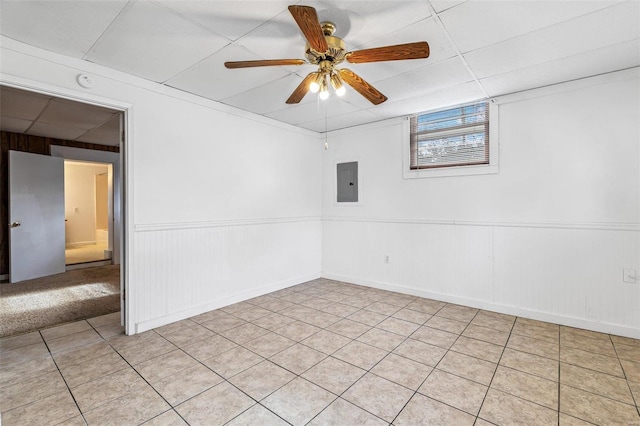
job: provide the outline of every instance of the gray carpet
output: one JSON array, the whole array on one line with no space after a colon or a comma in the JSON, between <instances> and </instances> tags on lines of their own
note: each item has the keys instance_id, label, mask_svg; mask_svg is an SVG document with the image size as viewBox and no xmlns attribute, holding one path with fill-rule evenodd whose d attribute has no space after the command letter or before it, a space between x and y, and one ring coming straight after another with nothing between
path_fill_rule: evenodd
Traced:
<instances>
[{"instance_id":1,"label":"gray carpet","mask_svg":"<svg viewBox=\"0 0 640 426\"><path fill-rule=\"evenodd\" d=\"M68 322L95 317L120 310L120 290L119 265L80 269L46 277L30 280L15 284L0 284L0 337L16 335Z\"/></svg>"}]
</instances>

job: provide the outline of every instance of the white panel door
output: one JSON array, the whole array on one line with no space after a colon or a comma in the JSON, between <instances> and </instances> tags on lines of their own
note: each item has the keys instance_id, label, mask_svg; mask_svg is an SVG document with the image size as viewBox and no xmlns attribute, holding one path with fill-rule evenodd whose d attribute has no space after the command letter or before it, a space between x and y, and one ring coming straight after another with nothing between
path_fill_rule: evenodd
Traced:
<instances>
[{"instance_id":1,"label":"white panel door","mask_svg":"<svg viewBox=\"0 0 640 426\"><path fill-rule=\"evenodd\" d=\"M60 158L9 150L9 226L10 258L9 279L11 283L65 272L65 228L64 187L64 160Z\"/></svg>"}]
</instances>

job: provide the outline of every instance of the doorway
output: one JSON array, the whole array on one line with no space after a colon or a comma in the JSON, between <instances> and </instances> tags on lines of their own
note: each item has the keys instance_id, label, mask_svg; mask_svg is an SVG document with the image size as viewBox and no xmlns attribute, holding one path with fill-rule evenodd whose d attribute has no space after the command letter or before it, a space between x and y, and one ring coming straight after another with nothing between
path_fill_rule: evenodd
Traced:
<instances>
[{"instance_id":1,"label":"doorway","mask_svg":"<svg viewBox=\"0 0 640 426\"><path fill-rule=\"evenodd\" d=\"M104 268L109 268L110 273L116 270L116 295L121 313L121 324L126 325L127 313L125 309L124 297L126 286L125 257L121 256L125 245L124 212L124 168L119 166L125 154L119 150L123 147L127 109L127 105L109 105L109 101L101 104L94 99L79 101L47 93L45 88L39 93L16 86L10 87L0 84L0 95L2 99L1 121L2 147L0 158L3 165L3 186L7 184L8 152L13 150L70 160L77 163L94 163L103 169L93 174L90 187L92 207L79 205L71 206L71 212L79 213L93 212L89 216L94 225L91 238L87 239L77 235L70 242L71 247L91 244L104 247L96 250L100 258L96 261L114 265L63 273L82 272L82 279L72 281L87 281L96 288L99 295L112 294L104 285L108 282L95 274ZM55 302L57 289L50 288L47 276L35 279L41 281L10 284L0 284L1 301L10 304L29 295L39 294ZM7 242L10 238L11 229L7 227L8 219L8 202L3 202L2 213L5 220L1 235L2 244L0 251L3 260L0 264L0 280L8 281L9 251ZM67 236L63 231L62 248L64 265ZM29 309L36 309L33 303L24 303L28 307L24 314L28 317L33 314ZM59 274L52 277L51 281L71 282ZM85 262L77 263L72 260L73 265L92 266ZM106 135L110 135L110 142L101 142ZM105 175L108 195L104 197ZM48 133L52 130L61 132L61 135ZM63 229L67 226L63 216ZM76 296L82 292L74 294L72 298L80 299ZM109 209L104 212L105 202ZM85 260L93 262L94 257ZM65 208L65 217L69 212ZM30 291L27 286L34 287ZM77 319L69 318L64 321Z\"/></svg>"},{"instance_id":2,"label":"doorway","mask_svg":"<svg viewBox=\"0 0 640 426\"><path fill-rule=\"evenodd\" d=\"M112 191L113 165L106 163L64 160L65 236L65 262L67 270L111 264L113 249L112 227L113 211Z\"/></svg>"}]
</instances>

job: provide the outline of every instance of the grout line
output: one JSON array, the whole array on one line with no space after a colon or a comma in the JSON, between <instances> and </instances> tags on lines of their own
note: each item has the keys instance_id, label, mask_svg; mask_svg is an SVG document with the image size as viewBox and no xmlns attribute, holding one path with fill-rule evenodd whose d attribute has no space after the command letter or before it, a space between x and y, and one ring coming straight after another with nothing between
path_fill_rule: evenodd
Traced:
<instances>
[{"instance_id":1,"label":"grout line","mask_svg":"<svg viewBox=\"0 0 640 426\"><path fill-rule=\"evenodd\" d=\"M154 386L150 383L136 370L134 366L129 363L119 352L112 347L112 348L129 366L148 386L161 398L165 401L170 408L171 411L172 410L176 412L176 414L188 424L188 422L180 414L170 402L161 394L156 390ZM199 393L198 394L205 392L205 391L210 389L215 386L215 385L211 387L210 387ZM159 416L169 410L167 410L157 415ZM186 399L185 401L181 402L181 404L187 401ZM151 419L146 419L145 422L149 420ZM184 371L185 370L181 370L180 372ZM113 400L118 399L117 397ZM196 394L194 397L197 396ZM156 415L154 418L157 417Z\"/></svg>"},{"instance_id":2,"label":"grout line","mask_svg":"<svg viewBox=\"0 0 640 426\"><path fill-rule=\"evenodd\" d=\"M301 376L307 371L308 371L314 367L328 358L332 358L345 363L352 365L359 369L363 369L360 367L343 360L333 357L333 353L334 354L351 343L356 342L364 344L386 352L388 353L386 355L372 366L369 370L364 370L366 371L362 376L346 389L339 395L329 404L312 418L311 421L319 415L331 405L345 393L363 377L368 373L378 364L390 354L391 352L366 343L358 341L357 338L361 336L366 333L362 333L355 338L353 338L328 330L328 326L329 327L348 318L337 315L335 316L341 318L337 321L330 324L309 336L306 337L297 343L301 344L305 346L302 341L320 332L321 331L325 331L333 333L345 338L350 339L351 341L327 356L326 356L321 360L308 368L301 374L296 374L298 373L292 372L292 373L314 385L319 387L327 391L333 395L336 395L329 390L324 388L318 384L314 383L307 379ZM365 310L364 308L373 304L381 300L379 299L361 308L357 311L349 315L352 315L358 312ZM366 410L362 407L357 406L351 402L347 401L349 403L365 411L378 418L380 417ZM374 328L377 326L371 326L368 324L364 324L356 321L350 320L351 321L356 322L370 328L367 332ZM301 304L305 301L298 303L293 304L311 309L318 310ZM381 321L377 324L378 325L384 321L392 317L393 314L387 315L385 319ZM404 337L406 338L399 344L396 347L398 346L408 339L408 337ZM314 297L321 298L324 300L328 300L330 299L325 299L320 296L312 296ZM395 313L404 308L404 306L398 309L393 313ZM341 302L331 301L334 304ZM310 324L312 325L317 327L317 325ZM324 354L324 352L318 351ZM281 367L286 369L285 367L279 366ZM380 376L375 375L379 378ZM323 310L319 312L324 312ZM385 315L384 313L380 315ZM312 348L310 349L317 350ZM389 381L392 383L396 383ZM403 385L397 384L401 386ZM376 373L370 373L375 374ZM378 312L373 312L376 313ZM389 379L384 379L387 380Z\"/></svg>"},{"instance_id":3,"label":"grout line","mask_svg":"<svg viewBox=\"0 0 640 426\"><path fill-rule=\"evenodd\" d=\"M386 420L364 408L342 397L350 389L364 377L369 373L373 374L377 377L381 377L370 371L377 366L383 360L392 353L392 351L388 351L363 342L355 340L367 332L360 334L358 337L350 339L352 340L341 348L335 351L334 354L345 347L354 342L361 343L372 347L376 349L382 350L388 352L385 356L373 364L369 369L365 369L359 366L353 364L345 360L339 358L333 357L333 353L330 357L353 366L357 368L365 371L365 373L356 380L343 391L338 397L343 400L376 417L386 422ZM369 331L388 319L391 318L391 315L387 315L385 319L372 326L365 324L366 326L370 327ZM372 302L372 303L362 308L358 312L365 310L366 307L371 305L377 302ZM406 341L408 338L407 336L401 343L396 346L396 348ZM387 380L392 383L398 384L387 379L383 378L385 380ZM382 315L386 315L377 312L373 312ZM358 324L363 324L362 322ZM340 336L347 337L342 335ZM397 384L401 386L403 385ZM372 312L374 311L367 311Z\"/></svg>"},{"instance_id":4,"label":"grout line","mask_svg":"<svg viewBox=\"0 0 640 426\"><path fill-rule=\"evenodd\" d=\"M509 341L513 332L513 330L517 321L517 316L513 322L506 341L499 359L497 363L496 369L493 374L492 378L487 387L487 392L486 392L479 409L478 414L476 418L476 422L479 417L481 410L484 405L485 401L494 379L501 360L507 347ZM484 420L486 419L481 419Z\"/></svg>"},{"instance_id":5,"label":"grout line","mask_svg":"<svg viewBox=\"0 0 640 426\"><path fill-rule=\"evenodd\" d=\"M460 332L455 340L447 350L443 356L434 367L434 372L438 366L441 362L451 350L456 343L471 324L481 310L479 308L476 313L472 319L468 322L464 329ZM451 374L464 379L477 383L475 380L471 380L467 378L460 376L456 374L450 373L443 370L438 370L450 374ZM484 402L484 397L483 402L478 409L478 413L474 416L475 418L474 423L477 422L478 416L482 406ZM448 302L436 312L434 316L438 313L448 305ZM485 392L485 398L490 386L480 384L487 387L487 392ZM465 411L460 409L456 407L452 407L461 411L466 413ZM442 400L438 402L444 403ZM454 352L458 353L455 350ZM496 368L497 371L497 365ZM495 375L495 369L494 372ZM447 317L442 317L445 318ZM462 354L465 355L467 354ZM448 405L450 404L445 404Z\"/></svg>"},{"instance_id":6,"label":"grout line","mask_svg":"<svg viewBox=\"0 0 640 426\"><path fill-rule=\"evenodd\" d=\"M209 367L186 352L179 346L172 342L164 336L159 334L160 338L161 337L173 345L179 350L199 363L224 380L188 398L184 401L180 402L178 405L184 404L186 402L195 398L213 388L225 382L236 389L241 392L249 398L257 403L243 411L236 416L229 420L230 421L234 419L258 404L262 406L273 413L280 418L282 418L276 413L275 413L264 406L257 400L236 386L225 377L222 376ZM211 331L216 335L228 340L236 345L236 346L206 359L210 359L221 355L225 353L238 347L242 348L256 354L257 355L264 359L253 366L248 367L232 376L232 378L251 368L263 362L268 360L261 355L256 353L245 347L241 344L235 342L222 335L221 334L207 328L207 330ZM169 404L167 400L167 402L173 411L174 411L188 424L187 420L182 417L173 405ZM237 326L230 329L229 330L239 327L246 324L253 323L249 322L245 322L245 323ZM206 328L200 324L195 321L191 320L197 325ZM273 391L276 391L290 382L287 382L279 388ZM173 374L174 375L179 373L185 370L180 371ZM168 336L174 333L167 333L167 337ZM265 335L262 335L255 338L263 337ZM154 387L151 384L147 382L152 388ZM227 314L235 316L235 315L225 312ZM267 394L263 399L269 396ZM173 376L170 375L166 377Z\"/></svg>"},{"instance_id":7,"label":"grout line","mask_svg":"<svg viewBox=\"0 0 640 426\"><path fill-rule=\"evenodd\" d=\"M103 338L102 338L107 345L116 353L118 354L118 355L131 369L132 370L154 391L163 401L167 403L167 405L173 409L173 405L172 405L165 399L166 398L159 393L151 384L136 370L134 366L129 363L120 353L117 349L112 346L111 345L107 339ZM102 337L99 332L95 329L91 323L88 324L97 332L100 337ZM121 396L117 397L119 398L115 398L107 402L115 401L117 399L123 397ZM101 378L107 376L103 376L95 379L93 380L97 380ZM117 371L113 372L112 374L117 373ZM98 407L100 406L95 406L94 409ZM109 376L111 374L106 375ZM83 412L83 416L84 418L84 414ZM103 405L107 404L105 403L106 404L101 404ZM159 415L163 413L158 414Z\"/></svg>"},{"instance_id":8,"label":"grout line","mask_svg":"<svg viewBox=\"0 0 640 426\"><path fill-rule=\"evenodd\" d=\"M112 346L107 339L103 338L100 334L90 322L89 324L92 328L103 340L131 369L136 374L161 398L166 402L170 409L175 411L173 405L168 402L151 384L136 370L134 366L129 363L129 361L124 358L117 349ZM111 373L93 380L92 381L100 379L115 373L118 371ZM106 403L113 401L125 395L122 395L109 401ZM170 410L166 410L159 414L158 416L164 413ZM176 410L176 414L182 418L182 417ZM91 409L99 408L97 406ZM81 412L84 419L84 413ZM144 421L150 420L149 418ZM124 371L123 369L119 371ZM101 406L107 403L100 405ZM158 417L154 416L153 418ZM86 423L86 418L85 421Z\"/></svg>"},{"instance_id":9,"label":"grout line","mask_svg":"<svg viewBox=\"0 0 640 426\"><path fill-rule=\"evenodd\" d=\"M256 404L266 409L281 419L282 417L261 403L260 401L264 401L267 398L298 378L300 378L316 386L329 391L332 395L337 395L301 375L318 365L318 364L330 358L339 360L340 362L344 362L350 365L354 365L349 362L337 358L332 355L341 350L348 345L355 342L375 348L387 353L381 359L374 363L369 369L364 369L356 365L354 366L365 371L365 373L349 386L321 410L313 416L311 420L317 417L359 382L364 376L370 373L376 377L379 377L396 385L414 391L393 419L394 422L406 407L409 402L419 393L418 391L449 352L459 353L453 347L459 341L463 334L471 326L474 319L477 318L482 310L478 309L472 319L469 321L460 333L455 333L457 336L453 343L445 350L444 354L432 369L430 365L424 364L427 367L431 368L431 370L427 376L422 380L421 384L414 390L392 380L380 376L372 371L375 367L392 354L406 358L417 363L418 361L393 352L410 339L427 344L430 344L410 337L417 331L423 327L431 327L427 325L427 322L436 315L440 318L445 318L453 321L453 319L437 315L448 306L455 304L443 302L443 305L434 314L423 314L430 315L429 319L420 323L416 323L408 321L410 323L418 326L414 331L407 336L378 328L379 325L391 317L400 321L407 321L393 316L398 312L405 309L410 309L408 306L415 301L421 299L420 297L414 296L407 303L399 307L397 305L393 305L397 310L390 314L381 314L378 312L366 310L366 308L377 303L383 303L383 295L379 299L372 300L367 298L366 300L370 302L369 304L348 315L351 316L359 312L366 311L378 314L384 317L384 319L372 326L372 325L361 323L359 321L355 321L349 318L338 315L335 315L335 317L339 318L338 321L329 324L323 327L313 324L310 325L318 328L317 331L301 339L301 340L290 339L296 343L268 357L265 357L244 346L247 343L264 336L265 333L241 344L234 342L237 346L214 355L206 359L210 359L221 355L235 348L239 347L254 353L264 360L260 362L268 361L287 371L291 371L284 367L272 361L270 358L294 346L300 344L306 347L310 347L302 342L322 331L331 332L349 340L349 342L331 353L329 355L322 351L317 351L326 356L299 374L292 371L294 378L288 381L271 392L259 401L244 392L243 390L234 385L229 380L217 373L212 369L182 349L183 348L173 343L163 335L154 331L154 333L178 349L184 354L214 373L222 379L222 381L213 386L208 387L206 389L194 395L176 405L180 405L225 382L242 392L245 395L257 403L237 414L234 418L236 418L255 406ZM404 339L390 351L365 342L357 341L362 335L374 329L396 334ZM366 325L368 329L365 333L362 333L353 338L332 331L327 329L335 324L348 318L351 321L357 322L358 324ZM133 369L137 375L142 378L142 380L150 386L171 408L152 418L155 418L167 412L173 410L179 417L186 421L176 410L135 368L133 365L122 356L119 351L114 348L109 341L99 334L98 329L92 324L85 320L93 331L114 351L119 355L131 369ZM502 350L498 360L496 363L496 369L494 371L488 386L483 384L483 386L488 387L477 414L475 416L476 422L480 419L479 414L482 407L484 405L489 390L495 378L501 359L503 358L509 341L513 335L521 335L513 330L515 330L519 317L515 317L504 345L502 345ZM271 330L261 327L256 324L253 321L257 321L262 318L275 314L286 316L296 321L298 321L304 324L309 324L301 320L279 313L291 307L301 307L328 314L329 313L301 304L311 299L306 299L301 302L290 302L292 304L286 308L283 308L278 311L273 311L269 309L265 309L271 313L250 321L242 320L246 322L243 324L252 324L254 326L265 329L267 333L275 333L281 335L274 330ZM48 351L60 375L60 374L81 415L84 416L66 380L62 374L59 366L55 359L53 358L49 346L42 333L42 330L37 330ZM310 290L316 286L324 284L321 281L314 285L309 285L302 288L300 291L291 290L294 292L286 295L302 294L313 298L319 298L323 300L328 300L335 304L342 303L334 300L326 299L322 295L311 295L309 293L302 293L302 291ZM623 373L623 377L629 387L629 392L635 402L636 399L630 387L630 384L626 373L623 369L620 357L618 356L617 349L610 334L607 334ZM558 422L560 416L560 366L561 366L560 358L559 357L554 360L557 362L558 370L557 370L557 379L558 379L558 406L556 411L558 416ZM550 409L544 405L529 400L531 400L514 395L508 392L506 394L535 404ZM621 403L623 402L613 398L580 389L581 391L596 395ZM187 319L187 328L190 322L194 327L203 327L206 328L199 323L191 319ZM562 327L558 326L558 351L560 350ZM433 398L430 398L450 407L468 414L466 411ZM350 401L344 400L350 404L352 404L378 418L381 418L374 414ZM541 342L552 343L544 339L539 339L535 337L524 336L524 337ZM178 374L186 370L194 367L188 367L165 377L170 377ZM225 336L207 328L213 333L214 336L218 336L227 339ZM488 362L493 362L472 355L462 354L468 356ZM523 374L529 374L536 377L541 377L534 374L517 369L514 370L522 372ZM472 337L465 337L489 344L495 344L491 342L486 342ZM144 341L128 347L142 346L146 344ZM113 372L109 374L99 377L91 381L94 381L118 372ZM249 307L247 309L254 309L260 305L249 304ZM475 381L455 374L446 372L455 376L462 377L463 379L475 382ZM357 294L344 294L345 297L357 297ZM83 346L70 348L69 352L77 350ZM233 377L254 366L251 366L237 373ZM167 336L170 336L180 330L175 330L173 333L167 333ZM239 318L236 314L232 314L225 311L229 315ZM359 286L353 288L367 289L367 287ZM591 371L592 369L578 365L580 367ZM436 345L430 345L441 349L446 349ZM182 345L186 346L193 342L188 342ZM637 401L635 407L637 412L638 411ZM277 329L283 328L287 326L286 324ZM600 355L597 352L587 352ZM608 374L594 369L602 374ZM208 337L202 339L198 339L198 341L207 339ZM619 378L619 376L610 375L610 376ZM489 327L491 330L500 331ZM534 323L530 326L536 327ZM429 398L427 395L419 394ZM166 354L157 355L160 357ZM328 290L332 292L336 292L334 290ZM540 356L541 355L531 354L531 355ZM243 311L237 311L236 313L239 313ZM158 357L151 358L152 360ZM439 330L439 331L446 331L446 330ZM550 359L546 357L541 358ZM60 336L58 338L66 336ZM568 365L574 365L570 363ZM511 368L506 366L505 368ZM318 350L314 348L311 349ZM513 349L519 351L518 349ZM146 362L151 360L146 360ZM151 420L147 419L145 421Z\"/></svg>"},{"instance_id":10,"label":"grout line","mask_svg":"<svg viewBox=\"0 0 640 426\"><path fill-rule=\"evenodd\" d=\"M87 423L84 414L80 408L78 403L65 378L61 371L61 370L51 351L47 342L41 332L41 330L38 330L42 340L46 347L62 379L79 412L86 424ZM85 320L87 323L89 322Z\"/></svg>"},{"instance_id":11,"label":"grout line","mask_svg":"<svg viewBox=\"0 0 640 426\"><path fill-rule=\"evenodd\" d=\"M286 420L276 413L261 403L260 401L262 401L269 397L270 395L276 392L283 387L295 380L295 378L287 382L269 394L264 397L260 400L258 400L253 397L226 379L224 381L242 393L255 402L256 403L239 413L226 423L230 422L238 417L255 406L258 405L266 409L287 423L292 424ZM250 367L242 371L247 371ZM237 374L233 376L234 378ZM259 363L255 365L259 365Z\"/></svg>"}]
</instances>

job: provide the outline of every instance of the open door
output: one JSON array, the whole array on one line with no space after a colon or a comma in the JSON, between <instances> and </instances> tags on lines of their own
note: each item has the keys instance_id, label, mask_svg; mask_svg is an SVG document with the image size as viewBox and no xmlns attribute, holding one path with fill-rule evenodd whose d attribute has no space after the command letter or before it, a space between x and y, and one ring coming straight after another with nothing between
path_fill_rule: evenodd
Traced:
<instances>
[{"instance_id":1,"label":"open door","mask_svg":"<svg viewBox=\"0 0 640 426\"><path fill-rule=\"evenodd\" d=\"M65 272L64 160L60 158L17 151L9 151L9 278L11 283Z\"/></svg>"}]
</instances>

